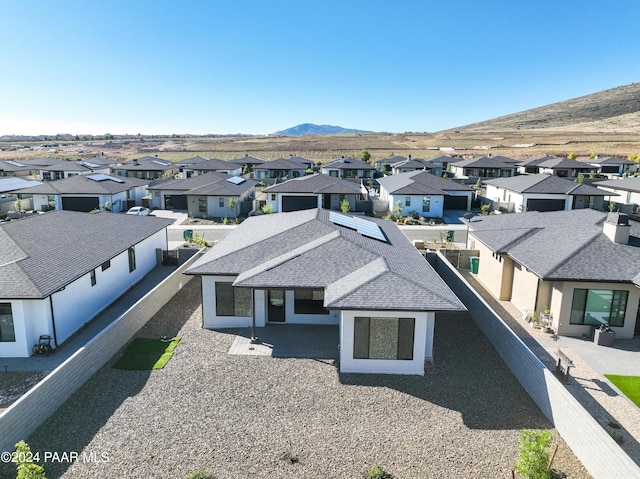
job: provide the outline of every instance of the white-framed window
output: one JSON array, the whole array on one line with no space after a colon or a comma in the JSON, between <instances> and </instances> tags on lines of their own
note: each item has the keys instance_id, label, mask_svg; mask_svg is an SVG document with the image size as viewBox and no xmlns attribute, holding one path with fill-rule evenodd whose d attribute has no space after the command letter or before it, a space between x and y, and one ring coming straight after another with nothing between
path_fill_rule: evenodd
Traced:
<instances>
[{"instance_id":1,"label":"white-framed window","mask_svg":"<svg viewBox=\"0 0 640 479\"><path fill-rule=\"evenodd\" d=\"M13 319L11 303L0 303L0 342L16 342L15 336L14 323Z\"/></svg>"}]
</instances>

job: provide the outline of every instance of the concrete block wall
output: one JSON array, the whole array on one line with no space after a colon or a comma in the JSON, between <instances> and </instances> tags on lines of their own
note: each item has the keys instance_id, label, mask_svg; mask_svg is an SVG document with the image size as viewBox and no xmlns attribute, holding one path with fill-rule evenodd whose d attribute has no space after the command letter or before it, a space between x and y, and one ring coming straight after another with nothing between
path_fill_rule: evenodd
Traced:
<instances>
[{"instance_id":1,"label":"concrete block wall","mask_svg":"<svg viewBox=\"0 0 640 479\"><path fill-rule=\"evenodd\" d=\"M625 478L640 478L640 469L622 449L546 367L512 331L492 309L440 253L429 254L428 260L468 309L473 320L488 338L512 372L545 415L551 422L594 479Z\"/></svg>"},{"instance_id":2,"label":"concrete block wall","mask_svg":"<svg viewBox=\"0 0 640 479\"><path fill-rule=\"evenodd\" d=\"M0 415L0 451L13 451L16 442L26 439L32 433L62 405L99 369L133 337L173 296L194 277L181 274L201 255L195 254L167 278L137 302L127 311L64 362Z\"/></svg>"}]
</instances>

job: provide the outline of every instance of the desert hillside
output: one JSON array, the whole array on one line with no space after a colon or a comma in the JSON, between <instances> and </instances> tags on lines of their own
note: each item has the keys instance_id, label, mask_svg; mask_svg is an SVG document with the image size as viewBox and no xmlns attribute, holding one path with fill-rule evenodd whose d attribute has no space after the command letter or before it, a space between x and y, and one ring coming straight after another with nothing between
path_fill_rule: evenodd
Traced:
<instances>
[{"instance_id":1,"label":"desert hillside","mask_svg":"<svg viewBox=\"0 0 640 479\"><path fill-rule=\"evenodd\" d=\"M640 82L628 85L610 89L584 96L511 114L493 119L451 129L450 131L486 131L498 131L544 129L559 131L588 132L640 132Z\"/></svg>"}]
</instances>

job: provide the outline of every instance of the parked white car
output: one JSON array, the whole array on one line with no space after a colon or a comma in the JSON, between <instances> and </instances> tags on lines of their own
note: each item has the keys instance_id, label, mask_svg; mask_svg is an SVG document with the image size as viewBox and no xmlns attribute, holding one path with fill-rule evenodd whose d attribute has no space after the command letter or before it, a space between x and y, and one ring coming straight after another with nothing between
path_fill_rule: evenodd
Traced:
<instances>
[{"instance_id":1,"label":"parked white car","mask_svg":"<svg viewBox=\"0 0 640 479\"><path fill-rule=\"evenodd\" d=\"M150 215L150 209L145 207L140 206L136 206L129 209L126 214L129 215L135 215L146 216Z\"/></svg>"}]
</instances>

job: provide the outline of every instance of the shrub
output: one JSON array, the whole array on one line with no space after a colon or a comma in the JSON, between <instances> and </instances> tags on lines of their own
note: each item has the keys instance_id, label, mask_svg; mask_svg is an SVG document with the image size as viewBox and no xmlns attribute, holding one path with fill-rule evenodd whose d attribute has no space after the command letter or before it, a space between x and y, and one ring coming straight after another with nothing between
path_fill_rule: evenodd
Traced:
<instances>
[{"instance_id":1,"label":"shrub","mask_svg":"<svg viewBox=\"0 0 640 479\"><path fill-rule=\"evenodd\" d=\"M377 464L367 469L364 476L368 479L390 479L393 477L386 470L383 466Z\"/></svg>"},{"instance_id":2,"label":"shrub","mask_svg":"<svg viewBox=\"0 0 640 479\"><path fill-rule=\"evenodd\" d=\"M261 207L261 211L265 214L272 214L273 212L273 206L270 204L266 204Z\"/></svg>"},{"instance_id":3,"label":"shrub","mask_svg":"<svg viewBox=\"0 0 640 479\"><path fill-rule=\"evenodd\" d=\"M574 160L575 160L577 156L575 152L571 152L567 155L567 159Z\"/></svg>"},{"instance_id":4,"label":"shrub","mask_svg":"<svg viewBox=\"0 0 640 479\"><path fill-rule=\"evenodd\" d=\"M203 469L200 469L188 474L186 479L215 479L215 478L214 474L210 472Z\"/></svg>"},{"instance_id":5,"label":"shrub","mask_svg":"<svg viewBox=\"0 0 640 479\"><path fill-rule=\"evenodd\" d=\"M342 213L348 213L350 210L350 205L349 201L346 198L341 201L340 206Z\"/></svg>"},{"instance_id":6,"label":"shrub","mask_svg":"<svg viewBox=\"0 0 640 479\"><path fill-rule=\"evenodd\" d=\"M546 479L550 477L550 470L548 469L549 457L549 449L552 438L550 431L523 430L520 432L519 451L519 457L516 463L516 469L521 476L525 479Z\"/></svg>"},{"instance_id":7,"label":"shrub","mask_svg":"<svg viewBox=\"0 0 640 479\"><path fill-rule=\"evenodd\" d=\"M34 457L31 452L30 448L26 442L21 441L15 444L16 450L15 450L18 461L17 466L17 474L16 479L46 479L45 472L43 467L31 461ZM29 459L29 461L22 462L21 459Z\"/></svg>"},{"instance_id":8,"label":"shrub","mask_svg":"<svg viewBox=\"0 0 640 479\"><path fill-rule=\"evenodd\" d=\"M490 207L490 205L489 204L485 204L481 206L481 214L484 215L488 215Z\"/></svg>"}]
</instances>

